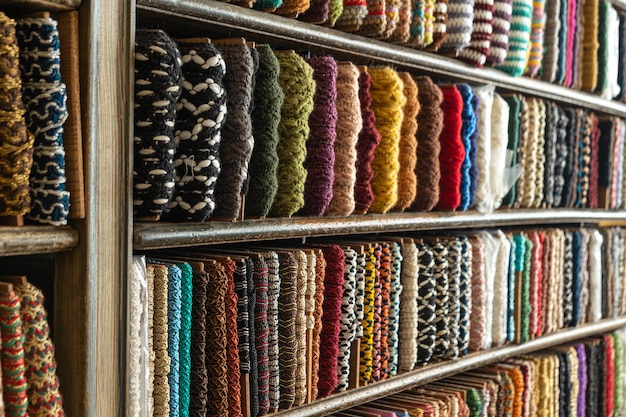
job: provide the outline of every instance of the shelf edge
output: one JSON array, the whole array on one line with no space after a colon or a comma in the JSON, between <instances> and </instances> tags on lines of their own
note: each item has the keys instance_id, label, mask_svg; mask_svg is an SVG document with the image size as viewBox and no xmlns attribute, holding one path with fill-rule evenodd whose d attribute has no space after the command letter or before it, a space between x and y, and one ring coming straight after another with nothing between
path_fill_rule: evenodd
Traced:
<instances>
[{"instance_id":1,"label":"shelf edge","mask_svg":"<svg viewBox=\"0 0 626 417\"><path fill-rule=\"evenodd\" d=\"M318 417L323 416L418 386L439 380L449 376L499 362L506 359L565 344L584 338L613 331L626 326L626 316L614 319L606 319L599 322L561 331L554 334L543 336L521 345L509 345L470 354L464 357L454 360L426 366L420 369L411 371L364 387L332 395L303 406L275 413L274 417Z\"/></svg>"},{"instance_id":2,"label":"shelf edge","mask_svg":"<svg viewBox=\"0 0 626 417\"><path fill-rule=\"evenodd\" d=\"M196 223L136 223L134 227L134 250L147 250L183 246L196 246L212 244L328 236L370 233L381 233L454 229L487 228L510 226L523 226L573 224L582 225L587 224L607 226L621 224L626 225L626 211L617 211L553 209L549 210L505 210L487 214L475 212L401 213L376 214L342 217L309 217L250 220L234 223L218 222Z\"/></svg>"},{"instance_id":3,"label":"shelf edge","mask_svg":"<svg viewBox=\"0 0 626 417\"><path fill-rule=\"evenodd\" d=\"M525 77L513 77L501 71L489 68L478 69L454 59L443 57L433 53L425 52L344 32L237 6L222 2L210 0L137 0L137 11L194 20L211 24L212 26L239 30L244 32L282 40L296 41L302 44L340 53L347 52L354 56L367 60L410 69L414 69L470 82L489 83L505 90L519 92L557 101L565 104L584 107L597 111L626 118L626 104L611 100L605 100L598 96L551 84L546 82Z\"/></svg>"},{"instance_id":4,"label":"shelf edge","mask_svg":"<svg viewBox=\"0 0 626 417\"><path fill-rule=\"evenodd\" d=\"M69 226L26 226L22 227L0 227L0 256L9 256L67 251L73 249L78 243L78 234L74 229Z\"/></svg>"}]
</instances>

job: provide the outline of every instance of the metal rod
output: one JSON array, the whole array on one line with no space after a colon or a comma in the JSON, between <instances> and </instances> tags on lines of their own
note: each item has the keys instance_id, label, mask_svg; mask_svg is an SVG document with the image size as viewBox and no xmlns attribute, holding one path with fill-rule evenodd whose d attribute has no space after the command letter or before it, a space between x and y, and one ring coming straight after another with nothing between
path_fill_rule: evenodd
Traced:
<instances>
[{"instance_id":1,"label":"metal rod","mask_svg":"<svg viewBox=\"0 0 626 417\"><path fill-rule=\"evenodd\" d=\"M418 70L422 72L453 78L457 80L476 83L488 83L507 91L512 91L541 97L566 104L588 108L603 113L626 117L626 105L616 101L606 100L601 97L525 77L512 77L501 71L489 68L477 69L457 60L405 47L302 22L225 3L212 0L137 0L138 18L146 15L159 21L159 26L167 29L174 19L192 20L205 25L206 31L217 28L232 30L251 36L256 35L276 41L297 42L300 46L317 48L328 52L346 55L369 62L394 65L400 68Z\"/></svg>"},{"instance_id":2,"label":"metal rod","mask_svg":"<svg viewBox=\"0 0 626 417\"><path fill-rule=\"evenodd\" d=\"M487 215L476 212L403 213L373 214L343 217L282 218L276 219L250 220L235 223L219 222L195 223L136 223L134 229L134 249L145 250L181 246L194 246L211 244L321 236L372 233L478 228L524 225L590 224L603 226L626 224L626 212L620 211L553 209L555 210L502 210Z\"/></svg>"},{"instance_id":3,"label":"metal rod","mask_svg":"<svg viewBox=\"0 0 626 417\"><path fill-rule=\"evenodd\" d=\"M66 251L70 250L76 246L78 242L78 235L76 231L68 226L24 226L22 227L0 227L0 256L34 254Z\"/></svg>"},{"instance_id":4,"label":"metal rod","mask_svg":"<svg viewBox=\"0 0 626 417\"><path fill-rule=\"evenodd\" d=\"M456 374L499 362L506 359L573 342L580 339L613 331L626 326L626 316L614 319L607 319L597 323L584 325L577 328L564 330L532 340L521 345L509 345L470 354L458 359L431 365L412 371L360 388L339 393L313 402L304 406L272 414L277 417L315 417L323 416L418 386L433 382Z\"/></svg>"},{"instance_id":5,"label":"metal rod","mask_svg":"<svg viewBox=\"0 0 626 417\"><path fill-rule=\"evenodd\" d=\"M11 12L12 11L23 13L26 11L34 12L39 11L66 11L73 10L79 7L81 3L81 0L2 0L2 10Z\"/></svg>"}]
</instances>

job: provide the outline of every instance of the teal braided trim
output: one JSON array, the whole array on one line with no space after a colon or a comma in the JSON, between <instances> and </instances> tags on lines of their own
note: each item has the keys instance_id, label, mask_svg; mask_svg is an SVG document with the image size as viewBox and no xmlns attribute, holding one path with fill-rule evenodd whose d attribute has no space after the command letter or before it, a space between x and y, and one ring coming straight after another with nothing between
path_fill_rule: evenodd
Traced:
<instances>
[{"instance_id":1,"label":"teal braided trim","mask_svg":"<svg viewBox=\"0 0 626 417\"><path fill-rule=\"evenodd\" d=\"M192 315L193 271L191 266L186 263L181 263L176 265L180 268L182 274L181 281L181 321L179 349L179 417L189 417L190 395L191 361L191 337Z\"/></svg>"}]
</instances>

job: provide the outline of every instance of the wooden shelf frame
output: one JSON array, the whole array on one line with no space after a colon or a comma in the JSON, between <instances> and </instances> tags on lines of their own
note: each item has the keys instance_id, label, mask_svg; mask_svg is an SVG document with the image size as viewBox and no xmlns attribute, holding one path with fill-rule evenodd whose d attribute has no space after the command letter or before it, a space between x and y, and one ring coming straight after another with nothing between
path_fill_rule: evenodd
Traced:
<instances>
[{"instance_id":1,"label":"wooden shelf frame","mask_svg":"<svg viewBox=\"0 0 626 417\"><path fill-rule=\"evenodd\" d=\"M74 10L78 8L81 4L81 0L2 0L1 9L8 12L17 11L21 13L28 12L34 12L43 11L58 12Z\"/></svg>"},{"instance_id":2,"label":"wooden shelf frame","mask_svg":"<svg viewBox=\"0 0 626 417\"><path fill-rule=\"evenodd\" d=\"M526 77L513 77L501 71L490 68L477 69L458 60L360 36L234 5L213 0L137 0L138 25L157 25L174 35L197 36L220 32L228 35L249 36L252 40L266 42L286 48L303 47L332 54L338 57L371 64L385 64L464 82L494 85L504 91L515 92L545 98L567 105L582 107L602 113L626 118L626 104L602 98L598 96Z\"/></svg>"},{"instance_id":3,"label":"wooden shelf frame","mask_svg":"<svg viewBox=\"0 0 626 417\"><path fill-rule=\"evenodd\" d=\"M317 417L324 416L422 385L436 381L456 374L503 361L507 359L574 342L580 339L598 335L616 330L626 326L626 317L619 317L560 331L556 333L540 337L520 345L507 345L500 347L472 353L458 359L429 365L367 386L331 395L308 404L272 414L276 417Z\"/></svg>"},{"instance_id":4,"label":"wooden shelf frame","mask_svg":"<svg viewBox=\"0 0 626 417\"><path fill-rule=\"evenodd\" d=\"M73 249L79 242L78 234L74 229L69 226L23 226L21 227L0 227L0 256L9 256L46 253L68 251Z\"/></svg>"},{"instance_id":5,"label":"wooden shelf frame","mask_svg":"<svg viewBox=\"0 0 626 417\"><path fill-rule=\"evenodd\" d=\"M371 233L380 233L482 228L492 228L508 226L572 225L626 225L626 211L583 210L569 209L553 209L551 210L500 210L490 214L474 212L396 213L362 215L343 217L303 217L250 220L241 222L171 223L160 222L150 223L136 223L134 227L134 250L147 250L183 246L193 246L241 242Z\"/></svg>"}]
</instances>

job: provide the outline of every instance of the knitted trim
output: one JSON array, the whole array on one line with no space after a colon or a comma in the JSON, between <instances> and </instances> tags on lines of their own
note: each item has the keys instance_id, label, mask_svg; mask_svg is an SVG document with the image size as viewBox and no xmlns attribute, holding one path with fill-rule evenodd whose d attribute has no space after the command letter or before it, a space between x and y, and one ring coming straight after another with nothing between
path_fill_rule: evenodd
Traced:
<instances>
[{"instance_id":1,"label":"knitted trim","mask_svg":"<svg viewBox=\"0 0 626 417\"><path fill-rule=\"evenodd\" d=\"M179 392L180 370L180 356L179 349L181 325L181 271L179 267L173 265L168 267L168 293L167 298L168 308L167 312L168 320L168 346L167 350L170 358L170 368L167 376L169 385L170 393L169 402L170 416L175 416L179 414Z\"/></svg>"},{"instance_id":2,"label":"knitted trim","mask_svg":"<svg viewBox=\"0 0 626 417\"><path fill-rule=\"evenodd\" d=\"M400 313L398 335L399 333L399 359L398 368L400 372L409 371L413 369L417 355L418 319L418 306L417 302L418 294L418 255L417 248L414 242L405 240L402 245L402 271L401 280L403 289L400 300Z\"/></svg>"},{"instance_id":3,"label":"knitted trim","mask_svg":"<svg viewBox=\"0 0 626 417\"><path fill-rule=\"evenodd\" d=\"M288 252L281 252L279 255L280 270L279 275L281 279L280 294L278 301L278 314L279 318L278 323L280 341L279 346L280 393L280 409L289 409L293 404L295 397L295 380L297 363L296 354L297 347L296 342L295 327L297 304L297 263L293 254Z\"/></svg>"},{"instance_id":4,"label":"knitted trim","mask_svg":"<svg viewBox=\"0 0 626 417\"><path fill-rule=\"evenodd\" d=\"M512 0L494 0L493 25L493 32L488 55L486 61L486 65L491 66L501 65L505 60L508 51L510 30L512 15Z\"/></svg>"},{"instance_id":5,"label":"knitted trim","mask_svg":"<svg viewBox=\"0 0 626 417\"><path fill-rule=\"evenodd\" d=\"M410 36L407 46L421 48L424 46L425 27L425 0L412 0L411 5L411 11L412 9L410 28L409 30Z\"/></svg>"},{"instance_id":6,"label":"knitted trim","mask_svg":"<svg viewBox=\"0 0 626 417\"><path fill-rule=\"evenodd\" d=\"M313 97L315 89L315 83L313 79L313 69L300 57L294 53L283 52L277 55L280 67L279 83L285 95L284 101L281 110L281 119L278 129L280 139L277 145L277 151L279 158L279 163L277 171L278 188L269 214L274 217L289 217L302 207L304 203L304 185L307 173L303 166L306 155L305 143L309 133L308 119L313 108Z\"/></svg>"},{"instance_id":7,"label":"knitted trim","mask_svg":"<svg viewBox=\"0 0 626 417\"><path fill-rule=\"evenodd\" d=\"M476 162L478 170L475 207L478 211L487 213L493 211L493 203L490 199L491 181L489 169L491 158L491 115L494 92L494 86L485 86L474 89L474 92L479 101L478 118L477 158Z\"/></svg>"},{"instance_id":8,"label":"knitted trim","mask_svg":"<svg viewBox=\"0 0 626 417\"><path fill-rule=\"evenodd\" d=\"M526 66L528 59L528 51L530 39L532 15L533 11L533 0L514 0L509 37L509 48L504 62L496 68L515 76L521 76Z\"/></svg>"},{"instance_id":9,"label":"knitted trim","mask_svg":"<svg viewBox=\"0 0 626 417\"><path fill-rule=\"evenodd\" d=\"M307 322L306 313L306 294L308 277L307 276L307 255L302 251L292 251L297 263L297 278L296 287L297 291L296 300L295 332L296 344L296 358L295 391L294 406L298 406L302 404L306 401L307 392L306 383L306 356L307 352L306 337Z\"/></svg>"},{"instance_id":10,"label":"knitted trim","mask_svg":"<svg viewBox=\"0 0 626 417\"><path fill-rule=\"evenodd\" d=\"M398 174L398 200L393 209L395 211L402 211L411 206L415 198L417 181L415 172L415 168L417 161L417 140L416 135L418 126L417 123L417 118L420 108L417 85L409 73L398 73L401 79L404 87L403 93L406 99L406 102L403 109L403 119L401 129L401 136L399 144L399 162L400 166Z\"/></svg>"},{"instance_id":11,"label":"knitted trim","mask_svg":"<svg viewBox=\"0 0 626 417\"><path fill-rule=\"evenodd\" d=\"M239 345L237 323L237 296L235 292L235 284L234 279L235 265L234 261L229 260L222 262L226 276L227 284L225 295L226 327L226 347L228 374L228 411L229 415L242 416L241 397L241 367L238 353Z\"/></svg>"},{"instance_id":12,"label":"knitted trim","mask_svg":"<svg viewBox=\"0 0 626 417\"><path fill-rule=\"evenodd\" d=\"M493 234L497 241L498 247L495 269L493 312L492 329L492 346L498 346L502 345L506 342L507 336L507 322L509 290L508 285L508 277L510 260L511 246L509 241L502 231L498 230Z\"/></svg>"},{"instance_id":13,"label":"knitted trim","mask_svg":"<svg viewBox=\"0 0 626 417\"><path fill-rule=\"evenodd\" d=\"M180 370L179 397L180 416L185 417L189 416L190 399L191 356L192 297L193 291L193 274L192 267L186 263L176 264L181 271L181 317L179 351Z\"/></svg>"},{"instance_id":14,"label":"knitted trim","mask_svg":"<svg viewBox=\"0 0 626 417\"><path fill-rule=\"evenodd\" d=\"M175 143L176 147L173 164L175 168L175 186L173 198L166 210L168 220L183 221L204 221L211 215L215 207L214 191L221 166L219 151L222 126L226 115L226 91L224 87L225 64L216 48L210 44L193 44L181 43L182 77L182 93L176 107Z\"/></svg>"},{"instance_id":15,"label":"knitted trim","mask_svg":"<svg viewBox=\"0 0 626 417\"><path fill-rule=\"evenodd\" d=\"M472 25L474 14L474 1L456 0L448 0L447 12L446 35L439 49L441 52L451 52L455 53L469 45L471 39L472 29Z\"/></svg>"},{"instance_id":16,"label":"knitted trim","mask_svg":"<svg viewBox=\"0 0 626 417\"><path fill-rule=\"evenodd\" d=\"M373 257L375 274L374 289L374 310L373 333L372 364L372 381L379 381L381 378L381 370L383 358L382 343L382 327L383 317L382 313L383 307L383 300L381 284L381 267L382 247L377 243L373 248Z\"/></svg>"},{"instance_id":17,"label":"knitted trim","mask_svg":"<svg viewBox=\"0 0 626 417\"><path fill-rule=\"evenodd\" d=\"M255 415L259 413L258 376L257 356L256 345L256 328L255 317L256 295L254 279L254 263L251 258L247 257L241 261L241 267L247 283L247 293L248 303L247 307L248 315L248 328L250 333L249 338L250 360L249 385L250 407L250 414Z\"/></svg>"},{"instance_id":18,"label":"knitted trim","mask_svg":"<svg viewBox=\"0 0 626 417\"><path fill-rule=\"evenodd\" d=\"M417 190L416 198L410 209L417 211L430 211L436 205L439 195L439 183L440 179L439 162L440 145L439 138L443 126L443 112L440 107L443 100L442 92L429 77L422 76L414 78L418 88L418 98L420 105L420 111L417 118L418 124L417 138L420 155L416 164Z\"/></svg>"},{"instance_id":19,"label":"knitted trim","mask_svg":"<svg viewBox=\"0 0 626 417\"><path fill-rule=\"evenodd\" d=\"M362 381L366 383L370 381L372 376L373 356L374 330L375 304L376 268L376 259L374 255L374 249L370 248L366 254L364 300L363 333L361 338L360 351L360 367L359 374Z\"/></svg>"},{"instance_id":20,"label":"knitted trim","mask_svg":"<svg viewBox=\"0 0 626 417\"><path fill-rule=\"evenodd\" d=\"M426 365L430 360L434 352L436 332L435 320L436 318L435 314L436 310L435 299L436 291L434 275L435 260L433 252L427 244L417 244L418 256L418 285L417 316L418 326L416 366Z\"/></svg>"},{"instance_id":21,"label":"knitted trim","mask_svg":"<svg viewBox=\"0 0 626 417\"><path fill-rule=\"evenodd\" d=\"M449 346L445 356L450 359L456 359L459 355L460 322L461 308L460 304L461 294L461 253L462 249L460 239L450 239L445 243L448 253L448 267L447 271L448 279L448 316Z\"/></svg>"},{"instance_id":22,"label":"knitted trim","mask_svg":"<svg viewBox=\"0 0 626 417\"><path fill-rule=\"evenodd\" d=\"M269 297L269 268L263 257L255 255L252 259L254 263L253 277L255 289L256 300L254 308L255 332L255 342L257 361L258 389L257 391L258 395L259 416L267 414L270 410L270 381L269 358L269 332L270 332L268 319Z\"/></svg>"},{"instance_id":23,"label":"knitted trim","mask_svg":"<svg viewBox=\"0 0 626 417\"><path fill-rule=\"evenodd\" d=\"M544 35L547 18L545 12L546 4L546 0L533 0L533 12L531 24L530 45L530 51L525 73L531 77L535 77L539 72L543 58L544 50Z\"/></svg>"},{"instance_id":24,"label":"knitted trim","mask_svg":"<svg viewBox=\"0 0 626 417\"><path fill-rule=\"evenodd\" d=\"M410 31L411 11L411 0L401 0L398 13L398 21L395 29L393 33L389 39L390 42L394 43L398 43L402 44L408 41L410 37Z\"/></svg>"},{"instance_id":25,"label":"knitted trim","mask_svg":"<svg viewBox=\"0 0 626 417\"><path fill-rule=\"evenodd\" d=\"M135 90L134 131L133 202L135 216L159 216L173 197L175 182L175 173L173 163L175 148L174 133L176 114L175 106L181 94L181 57L175 43L163 31L138 30L136 34L135 49Z\"/></svg>"},{"instance_id":26,"label":"knitted trim","mask_svg":"<svg viewBox=\"0 0 626 417\"><path fill-rule=\"evenodd\" d=\"M583 57L582 61L583 65L582 90L591 92L595 90L597 85L598 67L599 35L599 0L590 0L584 2L584 28Z\"/></svg>"},{"instance_id":27,"label":"knitted trim","mask_svg":"<svg viewBox=\"0 0 626 417\"><path fill-rule=\"evenodd\" d=\"M460 261L461 270L459 286L459 305L460 309L459 314L459 330L458 347L460 355L464 355L468 352L470 337L470 319L472 308L472 248L470 240L465 236L458 237L461 248L461 253Z\"/></svg>"},{"instance_id":28,"label":"knitted trim","mask_svg":"<svg viewBox=\"0 0 626 417\"><path fill-rule=\"evenodd\" d=\"M358 98L359 90L359 72L356 66L351 63L339 63L337 78L337 137L334 144L335 161L334 166L334 182L332 186L332 197L325 214L347 216L355 210L355 197L354 193L356 178L357 143L362 126L361 106Z\"/></svg>"},{"instance_id":29,"label":"knitted trim","mask_svg":"<svg viewBox=\"0 0 626 417\"><path fill-rule=\"evenodd\" d=\"M322 250L316 254L315 273L315 310L314 315L315 319L315 323L313 331L312 375L311 382L311 397L314 401L318 396L319 367L320 351L320 336L322 329L323 301L325 286L324 287L326 263Z\"/></svg>"},{"instance_id":30,"label":"knitted trim","mask_svg":"<svg viewBox=\"0 0 626 417\"><path fill-rule=\"evenodd\" d=\"M490 49L493 29L494 0L475 0L474 9L474 14L472 26L472 34L469 46L460 51L459 58L470 65L481 67L485 64Z\"/></svg>"},{"instance_id":31,"label":"knitted trim","mask_svg":"<svg viewBox=\"0 0 626 417\"><path fill-rule=\"evenodd\" d=\"M330 0L310 0L310 5L306 11L298 17L298 19L307 22L318 24L323 23L327 21L329 16L329 12Z\"/></svg>"},{"instance_id":32,"label":"knitted trim","mask_svg":"<svg viewBox=\"0 0 626 417\"><path fill-rule=\"evenodd\" d=\"M472 255L471 294L470 332L468 349L473 351L478 350L484 345L486 327L486 292L485 269L485 247L482 240L479 236L472 236L470 240L472 248Z\"/></svg>"},{"instance_id":33,"label":"knitted trim","mask_svg":"<svg viewBox=\"0 0 626 417\"><path fill-rule=\"evenodd\" d=\"M559 39L558 35L561 29L561 22L559 16L561 5L561 0L547 1L545 10L546 20L544 34L544 52L542 66L542 80L549 82L555 82L557 70L557 66L559 54Z\"/></svg>"},{"instance_id":34,"label":"knitted trim","mask_svg":"<svg viewBox=\"0 0 626 417\"><path fill-rule=\"evenodd\" d=\"M491 148L490 171L490 198L493 202L493 208L496 209L500 207L502 200L507 192L507 169L506 171L508 136L509 116L510 109L508 104L499 94L495 93L493 99L491 115Z\"/></svg>"},{"instance_id":35,"label":"knitted trim","mask_svg":"<svg viewBox=\"0 0 626 417\"><path fill-rule=\"evenodd\" d=\"M463 107L462 118L463 122L461 130L461 138L464 147L465 155L461 168L460 187L460 202L458 210L464 211L469 208L471 196L470 195L471 182L470 173L472 167L471 154L471 137L476 129L477 118L471 103L474 95L472 88L466 84L457 84L457 88L463 100Z\"/></svg>"},{"instance_id":36,"label":"knitted trim","mask_svg":"<svg viewBox=\"0 0 626 417\"><path fill-rule=\"evenodd\" d=\"M385 380L389 375L389 363L390 359L389 342L389 329L391 301L391 283L392 279L391 274L391 253L389 244L384 242L379 245L380 247L379 268L378 266L381 295L380 324L380 347L379 351L380 361L380 367L379 380Z\"/></svg>"},{"instance_id":37,"label":"knitted trim","mask_svg":"<svg viewBox=\"0 0 626 417\"><path fill-rule=\"evenodd\" d=\"M386 2L385 0L367 0L367 14L363 19L357 33L361 35L375 37L381 35L385 29L387 24L385 12Z\"/></svg>"},{"instance_id":38,"label":"knitted trim","mask_svg":"<svg viewBox=\"0 0 626 417\"><path fill-rule=\"evenodd\" d=\"M364 0L344 0L343 9L341 16L338 19L335 24L335 28L349 32L358 30L368 12L367 7L367 2Z\"/></svg>"},{"instance_id":39,"label":"knitted trim","mask_svg":"<svg viewBox=\"0 0 626 417\"><path fill-rule=\"evenodd\" d=\"M341 309L341 317L339 339L339 346L337 370L338 378L337 387L337 391L343 391L348 388L348 380L350 373L350 349L356 333L356 318L355 309L356 287L357 257L357 253L352 249L344 249L344 270L343 291Z\"/></svg>"},{"instance_id":40,"label":"knitted trim","mask_svg":"<svg viewBox=\"0 0 626 417\"><path fill-rule=\"evenodd\" d=\"M402 111L406 101L403 91L403 83L397 72L390 68L370 68L369 72L372 82L370 92L372 96L372 108L376 117L376 127L381 135L381 142L376 148L372 165L372 169L374 173L371 183L374 199L369 210L375 213L384 213L391 209L396 203L398 198L398 174L400 167L398 160L402 121L403 116Z\"/></svg>"},{"instance_id":41,"label":"knitted trim","mask_svg":"<svg viewBox=\"0 0 626 417\"><path fill-rule=\"evenodd\" d=\"M191 353L191 364L190 399L189 415L192 417L198 417L206 413L207 389L208 378L205 358L206 341L207 287L209 278L206 272L194 271L193 275L192 310Z\"/></svg>"},{"instance_id":42,"label":"knitted trim","mask_svg":"<svg viewBox=\"0 0 626 417\"><path fill-rule=\"evenodd\" d=\"M306 142L306 156L304 164L307 174L304 186L304 205L300 211L301 214L320 216L324 214L333 197L334 190L335 172L333 168L337 159L341 160L342 155L341 148L335 150L335 145L339 146L342 142L336 143L338 116L338 69L337 64L333 58L328 56L310 58L309 63L313 69L313 78L315 82L316 90L313 100L314 106L308 121L310 132Z\"/></svg>"},{"instance_id":43,"label":"knitted trim","mask_svg":"<svg viewBox=\"0 0 626 417\"><path fill-rule=\"evenodd\" d=\"M310 5L310 0L283 0L281 5L277 8L275 13L282 16L291 17L295 17L309 9Z\"/></svg>"},{"instance_id":44,"label":"knitted trim","mask_svg":"<svg viewBox=\"0 0 626 417\"><path fill-rule=\"evenodd\" d=\"M556 167L556 162L557 156L556 152L557 132L558 111L555 103L550 102L546 102L546 121L545 136L544 151L545 159L543 185L544 203L546 207L552 207L554 203L554 191L555 181L554 175Z\"/></svg>"},{"instance_id":45,"label":"knitted trim","mask_svg":"<svg viewBox=\"0 0 626 417\"><path fill-rule=\"evenodd\" d=\"M391 259L391 275L390 304L388 322L388 338L389 362L388 367L390 377L397 374L399 355L399 333L400 305L400 298L403 291L403 287L401 282L402 254L400 244L396 243L390 243Z\"/></svg>"},{"instance_id":46,"label":"knitted trim","mask_svg":"<svg viewBox=\"0 0 626 417\"><path fill-rule=\"evenodd\" d=\"M167 267L163 265L153 265L152 268L154 272L154 294L153 299L154 303L153 324L153 341L155 358L154 361L154 387L153 394L154 406L153 411L155 416L165 417L170 415L170 389L167 375L170 371L171 360L167 352L168 340L168 290ZM7 389L5 381L5 391Z\"/></svg>"}]
</instances>

